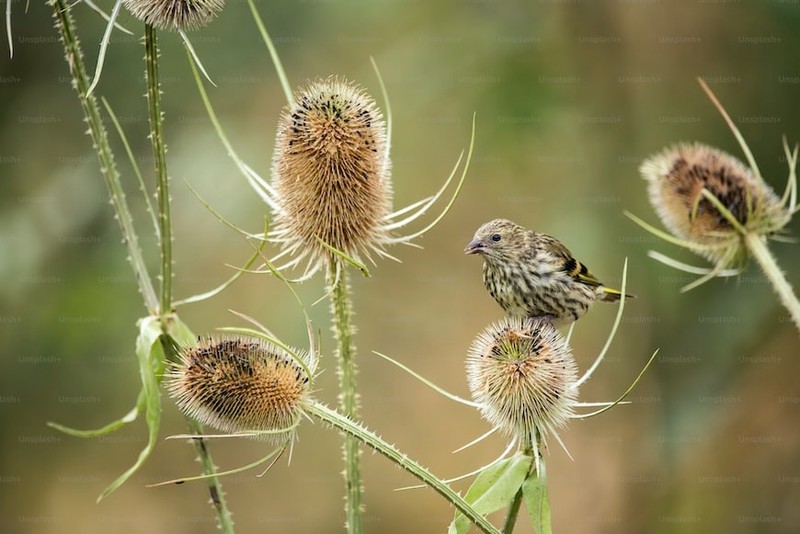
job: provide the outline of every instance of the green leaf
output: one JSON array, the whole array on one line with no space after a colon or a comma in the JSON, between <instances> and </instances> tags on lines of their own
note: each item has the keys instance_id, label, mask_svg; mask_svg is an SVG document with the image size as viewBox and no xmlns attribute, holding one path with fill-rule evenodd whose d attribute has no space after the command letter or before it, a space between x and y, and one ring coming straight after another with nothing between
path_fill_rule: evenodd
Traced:
<instances>
[{"instance_id":1,"label":"green leaf","mask_svg":"<svg viewBox=\"0 0 800 534\"><path fill-rule=\"evenodd\" d=\"M523 497L534 529L537 534L551 534L551 513L549 505L549 500L547 492L546 479L534 472L523 482L522 487Z\"/></svg>"},{"instance_id":2,"label":"green leaf","mask_svg":"<svg viewBox=\"0 0 800 534\"><path fill-rule=\"evenodd\" d=\"M170 337L182 347L194 345L197 341L197 337L187 325L181 321L175 313L167 318L167 332Z\"/></svg>"},{"instance_id":3,"label":"green leaf","mask_svg":"<svg viewBox=\"0 0 800 534\"><path fill-rule=\"evenodd\" d=\"M162 332L158 317L150 316L139 321L140 332L136 342L136 354L138 359L144 399L144 410L149 433L147 443L134 464L104 490L98 499L98 502L111 493L128 480L141 466L150 455L157 441L161 412L158 378L164 363L164 352L160 340Z\"/></svg>"},{"instance_id":4,"label":"green leaf","mask_svg":"<svg viewBox=\"0 0 800 534\"><path fill-rule=\"evenodd\" d=\"M365 265L343 251L327 243L319 237L315 235L317 242L330 252L343 260L360 271L363 276L370 277L371 275L368 269Z\"/></svg>"},{"instance_id":5,"label":"green leaf","mask_svg":"<svg viewBox=\"0 0 800 534\"><path fill-rule=\"evenodd\" d=\"M140 391L136 406L125 415L118 419L109 423L102 427L96 429L84 430L69 427L53 422L47 422L47 426L74 437L85 438L90 438L99 437L113 432L136 420L140 412L144 409L145 403L144 393Z\"/></svg>"},{"instance_id":6,"label":"green leaf","mask_svg":"<svg viewBox=\"0 0 800 534\"><path fill-rule=\"evenodd\" d=\"M480 474L467 492L464 498L479 514L486 515L510 505L528 475L533 458L522 454L518 454L513 457L497 463ZM449 526L448 534L463 534L467 532L473 523L460 512L456 512L454 520Z\"/></svg>"}]
</instances>

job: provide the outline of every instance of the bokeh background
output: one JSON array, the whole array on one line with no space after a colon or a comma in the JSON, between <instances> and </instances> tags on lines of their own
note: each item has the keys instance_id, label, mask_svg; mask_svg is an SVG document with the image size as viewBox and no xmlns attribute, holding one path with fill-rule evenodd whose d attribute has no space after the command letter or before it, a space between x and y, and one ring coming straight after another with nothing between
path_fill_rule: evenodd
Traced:
<instances>
[{"instance_id":1,"label":"bokeh background","mask_svg":"<svg viewBox=\"0 0 800 534\"><path fill-rule=\"evenodd\" d=\"M767 180L782 194L787 172L780 136L800 140L797 104L800 93L800 7L796 1L377 1L261 2L259 5L293 84L336 73L381 94L368 58L373 55L383 72L394 112L392 157L396 208L434 192L468 142L471 114L478 112L476 152L463 193L442 224L418 241L425 249L394 248L402 264L382 261L367 279L354 279L363 420L442 477L465 473L494 459L506 446L497 436L456 455L450 452L489 428L473 410L448 401L370 353L374 349L391 355L453 392L468 396L464 373L465 351L477 332L502 314L480 283L480 261L461 252L479 223L501 216L559 237L608 284L618 283L624 258L629 258L629 289L635 293L607 360L580 394L585 401L611 400L624 390L657 347L661 353L632 396L633 404L572 425L561 434L574 460L557 447L546 453L554 528L558 532L796 532L800 530L800 337L754 264L738 279L716 280L686 295L678 290L691 279L646 257L652 248L701 265L702 261L656 240L622 215L625 209L655 223L637 168L642 159L672 142L699 140L740 155L734 139L696 82L697 75L706 79L744 132ZM97 427L127 412L138 394L138 374L133 351L137 318L145 314L68 74L47 5L12 3L15 58L0 57L0 532L215 532L214 520L202 483L148 490L144 485L199 471L189 444L163 440L140 473L100 505L94 501L103 488L134 461L147 436L141 421L105 438L79 441L45 427L50 420L80 427ZM177 35L162 33L162 69L169 165L173 186L177 297L204 291L223 281L251 252L246 242L212 218L185 186L187 180L221 212L248 230L261 228L265 207L236 172L205 115ZM290 465L282 459L263 479L246 472L223 481L240 532L341 532L343 509L339 436L319 424L303 423ZM218 86L209 92L233 144L250 165L268 176L275 128L285 99L245 2L229 0L220 18L191 38ZM368 532L442 532L453 515L447 503L429 490L395 492L414 481L378 455L363 455ZM284 287L268 276L247 276L215 299L181 309L182 318L198 333L240 323L228 308L255 316L292 344L305 344L302 314ZM114 32L99 90L119 115L149 182L153 183L144 94L142 28L124 9L120 20L135 36ZM599 304L574 331L574 350L582 369L589 365L605 339L616 308ZM336 384L325 303L309 310L322 333L325 355L316 397L335 403ZM148 258L156 271L155 241L123 150L114 142ZM225 469L264 455L265 445L248 441L214 442L213 457ZM84 5L74 7L90 70L105 23ZM774 250L791 281L800 286L798 245L775 244ZM165 399L162 436L185 432L185 422ZM307 304L323 294L319 278L300 289Z\"/></svg>"}]
</instances>

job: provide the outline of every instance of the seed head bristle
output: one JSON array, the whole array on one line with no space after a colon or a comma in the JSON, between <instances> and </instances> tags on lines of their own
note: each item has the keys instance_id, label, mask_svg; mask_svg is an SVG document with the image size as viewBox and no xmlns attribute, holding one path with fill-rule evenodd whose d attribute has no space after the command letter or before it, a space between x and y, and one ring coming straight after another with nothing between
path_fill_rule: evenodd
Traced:
<instances>
[{"instance_id":1,"label":"seed head bristle","mask_svg":"<svg viewBox=\"0 0 800 534\"><path fill-rule=\"evenodd\" d=\"M283 114L278 127L272 172L280 208L275 215L276 239L295 249L306 248L317 257L328 252L317 242L315 236L338 249L353 254L376 247L385 233L380 224L391 208L391 189L386 141L386 127L381 113L373 99L360 87L342 79L330 78L316 81L297 92L295 103Z\"/></svg>"},{"instance_id":2,"label":"seed head bristle","mask_svg":"<svg viewBox=\"0 0 800 534\"><path fill-rule=\"evenodd\" d=\"M720 150L698 143L672 146L644 161L640 167L641 174L649 182L648 189L651 202L665 226L678 237L696 244L713 246L698 251L713 262L726 261L730 267L741 263L748 257L740 233L709 199L702 197L701 190L705 188L724 205L736 221L749 231L767 235L777 232L788 222L790 215L781 205L780 199L768 185L756 177L750 168L734 157Z\"/></svg>"},{"instance_id":3,"label":"seed head bristle","mask_svg":"<svg viewBox=\"0 0 800 534\"><path fill-rule=\"evenodd\" d=\"M173 31L198 29L204 27L220 13L224 6L224 0L122 0L127 9L138 19L159 29Z\"/></svg>"},{"instance_id":4,"label":"seed head bristle","mask_svg":"<svg viewBox=\"0 0 800 534\"><path fill-rule=\"evenodd\" d=\"M302 403L308 393L309 379L301 365L284 350L269 342L254 337L205 338L196 345L182 350L179 363L175 364L167 375L167 389L181 411L188 416L224 432L236 432L252 430L278 430L290 427L299 417ZM287 433L266 436L277 441L286 439Z\"/></svg>"},{"instance_id":5,"label":"seed head bristle","mask_svg":"<svg viewBox=\"0 0 800 534\"><path fill-rule=\"evenodd\" d=\"M485 419L508 434L518 437L528 443L555 432L564 425L572 414L577 395L577 367L568 344L548 319L506 318L482 331L473 342L468 352L467 363L468 384L474 400L480 404L480 411Z\"/></svg>"}]
</instances>

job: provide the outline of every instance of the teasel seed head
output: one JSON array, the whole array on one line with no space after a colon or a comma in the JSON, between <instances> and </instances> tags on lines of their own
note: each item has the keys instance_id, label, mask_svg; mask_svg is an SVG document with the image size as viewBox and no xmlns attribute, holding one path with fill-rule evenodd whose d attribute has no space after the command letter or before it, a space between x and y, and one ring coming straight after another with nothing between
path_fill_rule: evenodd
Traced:
<instances>
[{"instance_id":1,"label":"teasel seed head","mask_svg":"<svg viewBox=\"0 0 800 534\"><path fill-rule=\"evenodd\" d=\"M474 400L479 404L482 415L494 426L525 443L537 443L563 427L573 412L577 397L577 367L567 342L548 319L507 318L488 327L476 337L468 351L467 364L467 380Z\"/></svg>"},{"instance_id":2,"label":"teasel seed head","mask_svg":"<svg viewBox=\"0 0 800 534\"><path fill-rule=\"evenodd\" d=\"M279 124L273 158L272 175L279 208L275 215L275 238L294 254L319 259L331 254L316 238L356 258L361 251L368 256L370 250L380 249L382 240L386 235L383 222L391 208L390 164L387 155L386 124L374 100L359 86L338 77L315 81L295 94L295 101L284 113Z\"/></svg>"},{"instance_id":3,"label":"teasel seed head","mask_svg":"<svg viewBox=\"0 0 800 534\"><path fill-rule=\"evenodd\" d=\"M122 0L127 9L138 19L159 29L175 31L200 29L205 26L218 15L224 6L224 0Z\"/></svg>"},{"instance_id":4,"label":"teasel seed head","mask_svg":"<svg viewBox=\"0 0 800 534\"><path fill-rule=\"evenodd\" d=\"M183 349L180 354L180 362L174 365L167 375L167 389L182 412L204 424L225 432L237 432L259 430L278 430L291 427L300 416L302 403L308 395L310 379L302 365L285 350L269 342L257 338L239 337L218 338L210 337L199 341L196 345ZM283 441L290 436L286 432L264 436L273 441ZM295 351L307 364L311 361L304 352Z\"/></svg>"},{"instance_id":5,"label":"teasel seed head","mask_svg":"<svg viewBox=\"0 0 800 534\"><path fill-rule=\"evenodd\" d=\"M769 236L779 231L789 222L791 215L771 188L738 159L722 151L700 143L674 145L644 161L640 167L641 175L647 180L650 200L665 226L677 237L695 246L696 251L722 268L743 266L748 256L741 231L701 192L704 188L728 210L738 224L748 232Z\"/></svg>"}]
</instances>

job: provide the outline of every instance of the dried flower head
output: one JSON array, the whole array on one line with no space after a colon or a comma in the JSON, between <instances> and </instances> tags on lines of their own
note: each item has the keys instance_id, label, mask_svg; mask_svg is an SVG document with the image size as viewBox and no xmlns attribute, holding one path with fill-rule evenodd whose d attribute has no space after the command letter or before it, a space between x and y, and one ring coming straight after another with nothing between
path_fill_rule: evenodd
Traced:
<instances>
[{"instance_id":1,"label":"dried flower head","mask_svg":"<svg viewBox=\"0 0 800 534\"><path fill-rule=\"evenodd\" d=\"M296 94L296 101L284 114L279 124L273 160L273 180L280 208L276 214L276 238L293 251L302 248L310 250L313 257L328 254L317 238L338 249L352 255L379 247L388 234L382 224L391 207L390 165L387 155L386 126L380 111L372 98L360 87L338 78L314 81Z\"/></svg>"},{"instance_id":2,"label":"dried flower head","mask_svg":"<svg viewBox=\"0 0 800 534\"><path fill-rule=\"evenodd\" d=\"M494 426L526 443L535 444L560 429L572 415L577 396L577 368L568 343L548 319L506 318L482 331L472 343L467 356L467 380L474 400L479 404L482 415Z\"/></svg>"},{"instance_id":3,"label":"dried flower head","mask_svg":"<svg viewBox=\"0 0 800 534\"><path fill-rule=\"evenodd\" d=\"M463 151L446 181L435 194L392 212L392 186L390 178L390 136L382 114L372 97L358 86L341 78L332 77L314 82L294 94L279 123L272 165L272 184L267 182L240 160L235 158L251 186L274 212L274 226L267 237L281 245L282 250L272 261L285 257L291 258L284 264L275 267L279 272L305 263L303 274L297 281L309 279L324 266L335 266L337 281L342 259L366 272L363 257L374 263L373 255L396 260L386 250L387 245L409 244L433 228L448 212L460 191L468 169L474 144L475 120L473 115L471 139L465 162L452 196L439 215L422 229L405 236L394 233L427 213L445 193L456 176L464 155Z\"/></svg>"},{"instance_id":4,"label":"dried flower head","mask_svg":"<svg viewBox=\"0 0 800 534\"><path fill-rule=\"evenodd\" d=\"M644 161L639 170L648 182L650 200L665 226L676 236L693 245L696 251L722 268L742 266L748 255L742 230L763 235L774 234L787 224L791 215L771 188L740 161L727 153L699 143L672 146Z\"/></svg>"},{"instance_id":5,"label":"dried flower head","mask_svg":"<svg viewBox=\"0 0 800 534\"><path fill-rule=\"evenodd\" d=\"M144 22L160 29L174 31L199 29L205 26L218 15L224 6L224 0L122 0L124 4L133 15Z\"/></svg>"},{"instance_id":6,"label":"dried flower head","mask_svg":"<svg viewBox=\"0 0 800 534\"><path fill-rule=\"evenodd\" d=\"M228 338L206 338L180 352L180 360L167 375L167 388L180 410L188 416L224 432L236 432L256 430L278 430L291 427L297 420L309 389L309 376L301 364L285 350L269 342L257 338L232 337ZM287 434L270 435L278 440L287 438ZM305 362L310 359L304 354L297 352Z\"/></svg>"}]
</instances>

